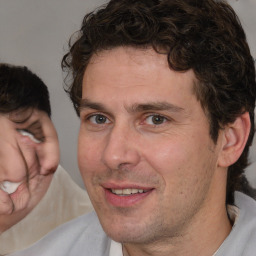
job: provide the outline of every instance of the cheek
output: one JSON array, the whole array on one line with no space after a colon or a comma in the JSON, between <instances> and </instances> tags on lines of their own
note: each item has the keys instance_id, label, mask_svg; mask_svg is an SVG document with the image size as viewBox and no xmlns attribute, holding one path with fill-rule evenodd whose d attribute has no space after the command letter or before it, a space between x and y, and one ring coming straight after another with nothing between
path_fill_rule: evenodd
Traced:
<instances>
[{"instance_id":1,"label":"cheek","mask_svg":"<svg viewBox=\"0 0 256 256\"><path fill-rule=\"evenodd\" d=\"M192 187L193 186L198 183L199 178L205 175L205 169L209 167L209 157L210 159L212 154L207 147L207 140L204 144L196 143L190 138L179 138L177 135L176 138L159 140L155 144L150 146L148 145L145 149L145 155L146 160L161 177L169 190L173 189L178 190L182 193L183 189L189 181Z\"/></svg>"},{"instance_id":2,"label":"cheek","mask_svg":"<svg viewBox=\"0 0 256 256\"><path fill-rule=\"evenodd\" d=\"M81 174L84 180L84 181L94 174L97 169L98 172L101 157L101 153L100 149L102 148L96 141L89 138L87 136L79 135L78 148L78 163Z\"/></svg>"},{"instance_id":3,"label":"cheek","mask_svg":"<svg viewBox=\"0 0 256 256\"><path fill-rule=\"evenodd\" d=\"M163 138L159 139L150 145L146 144L148 145L144 148L144 155L147 160L154 168L158 172L164 175L169 175L173 174L181 169L185 165L189 163L188 159L192 156L189 148L181 141L177 139L169 139Z\"/></svg>"}]
</instances>

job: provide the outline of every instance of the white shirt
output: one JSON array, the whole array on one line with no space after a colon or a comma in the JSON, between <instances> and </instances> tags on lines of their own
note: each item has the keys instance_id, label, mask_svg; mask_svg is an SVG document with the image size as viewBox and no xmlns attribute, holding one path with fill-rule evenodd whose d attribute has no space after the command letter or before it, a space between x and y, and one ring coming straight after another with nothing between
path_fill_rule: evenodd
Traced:
<instances>
[{"instance_id":1,"label":"white shirt","mask_svg":"<svg viewBox=\"0 0 256 256\"><path fill-rule=\"evenodd\" d=\"M121 244L112 241L103 230L95 212L89 213L91 214L84 215L57 228L48 235L28 249L11 255L13 256L122 256L122 248ZM215 254L215 256L251 256L256 255L256 204L255 200L239 192L235 192L235 203L238 208L230 208L235 209L239 208L239 212L235 211L236 220L230 233Z\"/></svg>"}]
</instances>

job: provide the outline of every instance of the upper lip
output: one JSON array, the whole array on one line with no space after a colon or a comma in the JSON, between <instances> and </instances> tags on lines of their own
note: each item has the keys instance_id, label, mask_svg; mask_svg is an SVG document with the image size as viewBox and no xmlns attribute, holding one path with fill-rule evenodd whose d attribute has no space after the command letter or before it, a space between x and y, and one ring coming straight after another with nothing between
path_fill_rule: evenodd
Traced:
<instances>
[{"instance_id":1,"label":"upper lip","mask_svg":"<svg viewBox=\"0 0 256 256\"><path fill-rule=\"evenodd\" d=\"M103 183L102 186L105 189L110 189L108 190L115 189L135 189L146 190L150 190L154 188L152 187L151 187L143 185L133 183L111 182L105 182L107 183Z\"/></svg>"}]
</instances>

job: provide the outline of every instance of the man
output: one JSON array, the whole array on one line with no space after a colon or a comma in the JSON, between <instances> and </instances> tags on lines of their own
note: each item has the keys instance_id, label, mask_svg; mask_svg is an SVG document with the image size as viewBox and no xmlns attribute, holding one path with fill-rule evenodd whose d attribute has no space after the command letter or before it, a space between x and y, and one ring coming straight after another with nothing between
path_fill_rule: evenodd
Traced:
<instances>
[{"instance_id":1,"label":"man","mask_svg":"<svg viewBox=\"0 0 256 256\"><path fill-rule=\"evenodd\" d=\"M85 16L75 42L70 45L70 51L63 59L63 68L68 70L73 78L71 84L67 89L81 120L78 148L79 167L86 187L96 213L80 218L61 227L28 250L18 255L64 255L159 256L254 255L256 234L256 204L254 200L242 193L234 191L245 189L246 180L243 174L254 132L254 113L256 89L254 64L246 40L244 32L232 8L223 1L205 0L136 0L112 0L105 6Z\"/></svg>"},{"instance_id":2,"label":"man","mask_svg":"<svg viewBox=\"0 0 256 256\"><path fill-rule=\"evenodd\" d=\"M0 150L0 242L0 253L5 255L27 247L32 244L57 226L90 210L91 208L86 192L76 185L61 166L58 167L59 159L59 152L57 134L53 125L50 119L51 111L48 89L41 79L25 67L6 65L8 64L0 64L0 120L1 126L0 141L1 145ZM74 196L78 201L73 201Z\"/></svg>"}]
</instances>

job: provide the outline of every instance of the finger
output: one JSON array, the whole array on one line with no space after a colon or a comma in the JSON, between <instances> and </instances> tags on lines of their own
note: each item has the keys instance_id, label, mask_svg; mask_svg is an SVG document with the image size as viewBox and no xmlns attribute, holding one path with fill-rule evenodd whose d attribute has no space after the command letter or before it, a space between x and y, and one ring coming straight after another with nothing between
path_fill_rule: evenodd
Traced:
<instances>
[{"instance_id":1,"label":"finger","mask_svg":"<svg viewBox=\"0 0 256 256\"><path fill-rule=\"evenodd\" d=\"M14 127L12 122L4 115L0 115L0 124L1 128L0 139L0 181L1 185L0 196L0 215L12 213L15 209L15 204L16 198L13 202L12 196L7 193L3 191L3 184L7 182L25 182L26 185L26 177L27 169L25 161L24 163L24 158L19 148L16 136L17 132Z\"/></svg>"},{"instance_id":2,"label":"finger","mask_svg":"<svg viewBox=\"0 0 256 256\"><path fill-rule=\"evenodd\" d=\"M35 109L32 110L28 109L21 112L12 114L12 119L13 123L17 130L25 130L33 134L35 138L42 142L36 145L36 153L41 167L39 172L43 175L48 175L56 170L59 163L59 147L57 134L52 122L49 117L45 112Z\"/></svg>"},{"instance_id":3,"label":"finger","mask_svg":"<svg viewBox=\"0 0 256 256\"><path fill-rule=\"evenodd\" d=\"M12 201L9 195L5 192L1 190L0 191L0 215L8 215L12 213L14 209L14 206Z\"/></svg>"},{"instance_id":4,"label":"finger","mask_svg":"<svg viewBox=\"0 0 256 256\"><path fill-rule=\"evenodd\" d=\"M30 181L36 180L39 175L40 169L38 158L36 154L35 144L29 137L21 135L22 134L17 133L16 135L16 139L18 144L19 152L22 158L24 167L26 172L25 179L21 185L18 188L16 192L18 192L17 196L15 196L16 193L10 195L14 205L14 210L17 211L25 209L28 205L31 197L31 193L38 184L34 182L34 183Z\"/></svg>"},{"instance_id":5,"label":"finger","mask_svg":"<svg viewBox=\"0 0 256 256\"><path fill-rule=\"evenodd\" d=\"M1 182L5 180L17 180L17 181L23 178L25 174L24 169L24 165L22 157L20 154L17 143L16 136L17 133L11 122L4 116L0 115L0 124L1 128L0 137L0 182Z\"/></svg>"},{"instance_id":6,"label":"finger","mask_svg":"<svg viewBox=\"0 0 256 256\"><path fill-rule=\"evenodd\" d=\"M28 136L21 133L17 133L16 136L17 141L19 150L26 170L26 177L27 181L40 173L40 165L38 157L36 151L36 143Z\"/></svg>"},{"instance_id":7,"label":"finger","mask_svg":"<svg viewBox=\"0 0 256 256\"><path fill-rule=\"evenodd\" d=\"M39 161L41 167L40 172L42 175L46 175L51 173L55 171L56 170L59 163L60 154L59 151L59 146L57 133L53 124L49 117L45 114L41 116L40 120L41 126L44 136L44 141L36 145L36 151Z\"/></svg>"}]
</instances>

